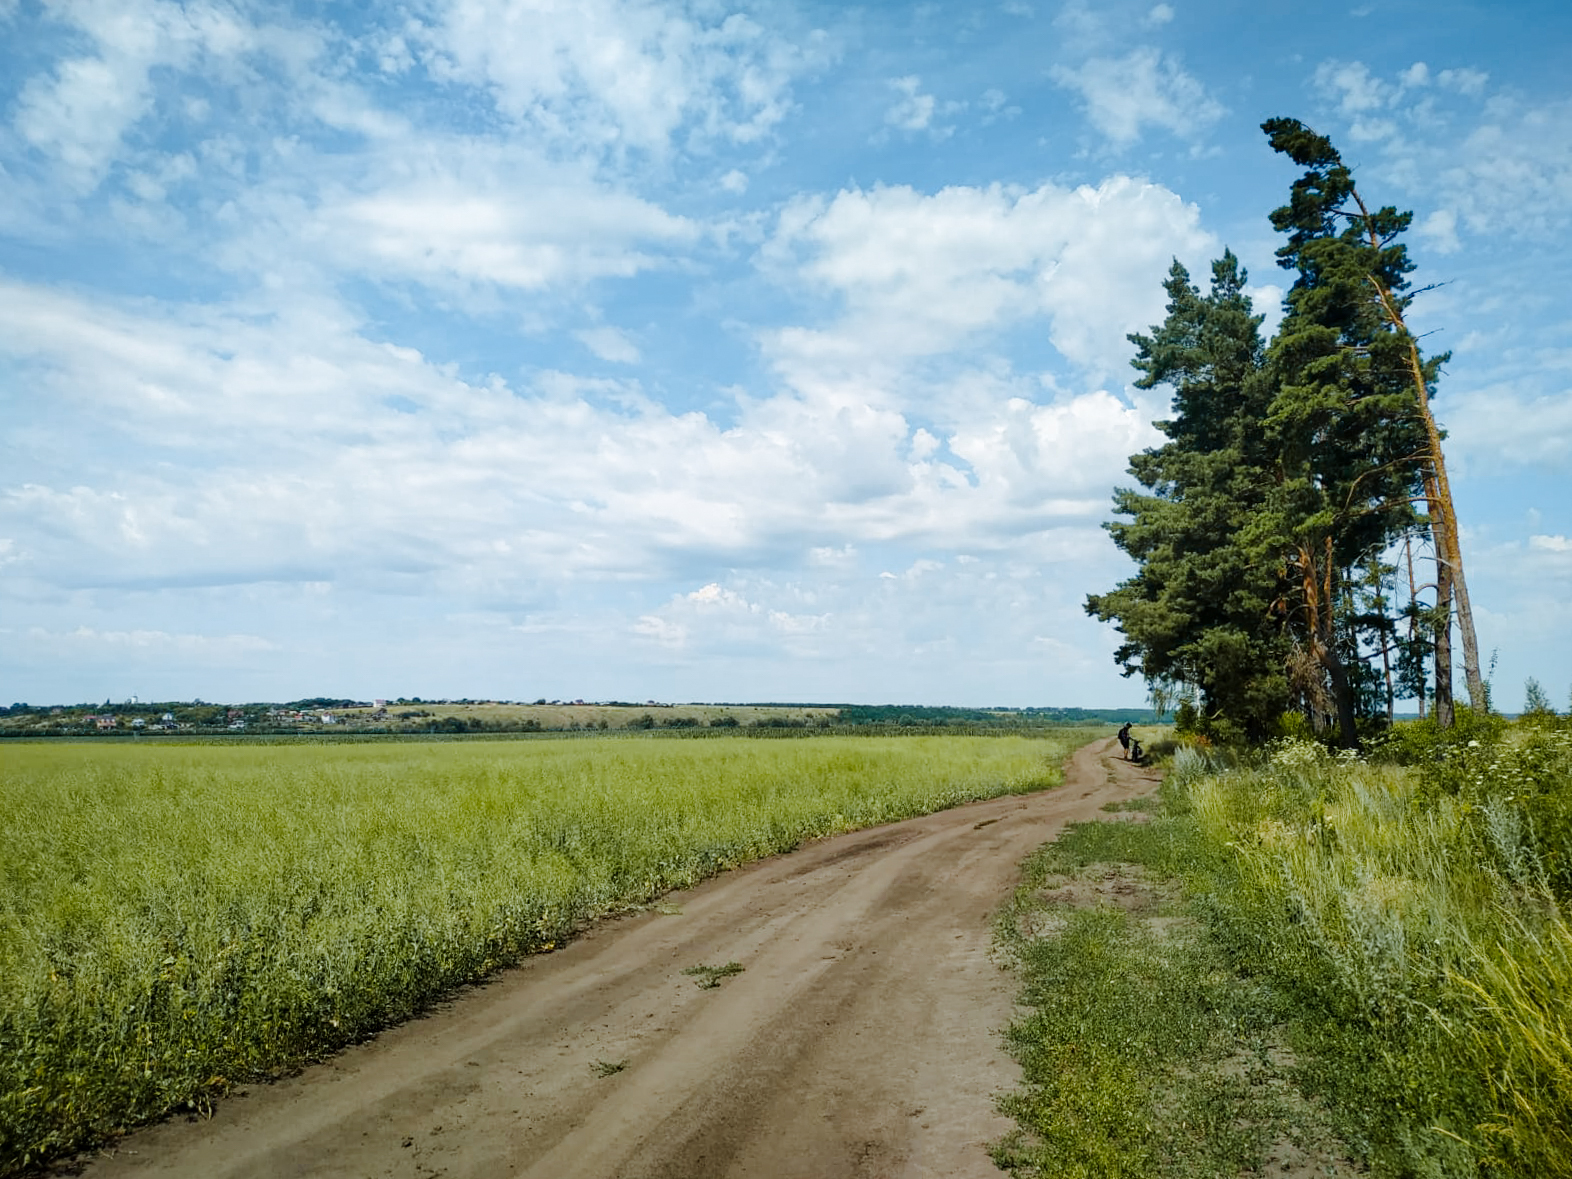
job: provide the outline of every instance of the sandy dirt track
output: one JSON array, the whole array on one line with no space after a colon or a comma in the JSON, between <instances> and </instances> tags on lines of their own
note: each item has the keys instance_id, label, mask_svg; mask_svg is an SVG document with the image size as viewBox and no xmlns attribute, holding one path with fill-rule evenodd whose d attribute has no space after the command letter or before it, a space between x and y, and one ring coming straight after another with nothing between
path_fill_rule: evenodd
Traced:
<instances>
[{"instance_id":1,"label":"sandy dirt track","mask_svg":"<svg viewBox=\"0 0 1572 1179\"><path fill-rule=\"evenodd\" d=\"M1067 764L1064 786L1040 794L999 799L813 843L665 898L664 909L603 922L558 952L535 957L429 1013L294 1077L226 1099L209 1121L175 1120L135 1134L86 1163L91 1179L152 1175L270 1179L287 1176L655 1179L997 1176L985 1146L1010 1128L992 1100L1019 1080L998 1033L1012 1017L1015 982L991 957L991 915L1015 885L1019 861L1068 822L1096 817L1102 804L1151 791L1157 777L1120 761L1111 738L1079 750ZM713 989L702 989L682 969L736 961L746 969ZM627 1064L613 1075L596 1075L601 1061Z\"/></svg>"}]
</instances>

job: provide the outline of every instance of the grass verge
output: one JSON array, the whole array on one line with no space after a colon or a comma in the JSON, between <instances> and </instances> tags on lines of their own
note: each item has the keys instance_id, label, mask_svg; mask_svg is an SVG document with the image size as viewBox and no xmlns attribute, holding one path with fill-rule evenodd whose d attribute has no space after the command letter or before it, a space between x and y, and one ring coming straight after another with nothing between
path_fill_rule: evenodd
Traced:
<instances>
[{"instance_id":1,"label":"grass verge","mask_svg":"<svg viewBox=\"0 0 1572 1179\"><path fill-rule=\"evenodd\" d=\"M1007 1041L1023 1068L1025 1086L1000 1104L1021 1128L994 1148L995 1162L1015 1175L1035 1179L1121 1179L1139 1176L1194 1178L1269 1172L1275 1175L1353 1174L1317 1110L1292 1087L1284 1029L1290 1010L1283 995L1266 982L1239 975L1203 925L1188 913L1176 876L1200 854L1193 825L1161 816L1149 822L1113 821L1075 825L1025 862L1022 884L999 921L999 937L1023 978L1022 1004L1029 1012L1009 1029Z\"/></svg>"},{"instance_id":2,"label":"grass verge","mask_svg":"<svg viewBox=\"0 0 1572 1179\"><path fill-rule=\"evenodd\" d=\"M1572 921L1572 727L1550 719L1512 725L1492 717L1451 731L1401 728L1367 759L1335 756L1307 741L1279 742L1247 766L1226 769L1181 749L1150 822L1137 815L1075 828L1028 863L1022 891L1001 921L1001 937L1024 971L1030 1016L1011 1030L1028 1086L1007 1103L1024 1128L1000 1149L1000 1161L1022 1175L1187 1175L1293 1171L1282 1142L1308 1149L1319 1115L1368 1174L1395 1179L1572 1177ZM1098 874L1152 891L1149 914L1097 881Z\"/></svg>"}]
</instances>

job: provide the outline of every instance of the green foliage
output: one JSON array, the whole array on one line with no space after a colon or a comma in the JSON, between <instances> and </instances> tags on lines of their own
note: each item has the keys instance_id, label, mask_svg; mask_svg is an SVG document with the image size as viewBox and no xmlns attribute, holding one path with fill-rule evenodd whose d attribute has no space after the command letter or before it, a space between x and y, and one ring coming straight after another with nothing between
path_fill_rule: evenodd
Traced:
<instances>
[{"instance_id":1,"label":"green foliage","mask_svg":"<svg viewBox=\"0 0 1572 1179\"><path fill-rule=\"evenodd\" d=\"M7 820L0 828L0 1155L0 1175L191 1104L244 1080L269 1076L372 1033L519 955L554 946L586 920L819 835L911 816L973 799L1055 785L1063 756L1087 734L1067 729L1061 737L830 738L784 742L589 737L575 740L307 745L10 744L0 773Z\"/></svg>"},{"instance_id":2,"label":"green foliage","mask_svg":"<svg viewBox=\"0 0 1572 1179\"><path fill-rule=\"evenodd\" d=\"M1401 723L1363 759L1312 739L1279 739L1244 768L1198 746L1180 744L1161 792L1163 807L1148 823L1112 822L1075 827L1028 862L1022 892L1003 921L1027 978L1031 1014L1011 1032L1030 1082L1008 1107L1031 1131L1006 1144L999 1157L1020 1175L1253 1174L1250 1131L1260 1107L1186 1098L1183 1085L1206 1074L1230 1035L1258 1045L1284 1036L1298 1086L1323 1101L1342 1138L1380 1179L1572 1177L1572 1030L1565 1013L1572 986L1572 725L1521 723L1459 709L1457 728ZM1045 884L1107 877L1118 862L1184 881L1185 908L1204 919L1208 935L1180 954L1144 935L1133 917L1109 910L1055 916L1040 916ZM1190 1168L1182 1150L1161 1154L1196 1126L1238 1151ZM1148 1018L1169 1026L1194 1065L1180 1068L1149 1042ZM1208 965L1199 981L1185 971L1189 953ZM1105 1069L1111 1086L1097 1091L1089 1076ZM1187 990L1204 998L1198 1009L1179 1002Z\"/></svg>"},{"instance_id":3,"label":"green foliage","mask_svg":"<svg viewBox=\"0 0 1572 1179\"><path fill-rule=\"evenodd\" d=\"M1525 702L1523 713L1525 717L1536 717L1555 716L1555 711L1547 693L1535 678L1530 677L1525 680Z\"/></svg>"},{"instance_id":4,"label":"green foliage","mask_svg":"<svg viewBox=\"0 0 1572 1179\"><path fill-rule=\"evenodd\" d=\"M1207 717L1225 716L1253 735L1280 710L1288 688L1282 669L1287 651L1271 616L1272 603L1281 595L1278 575L1257 544L1244 543L1271 484L1260 428L1272 391L1261 379L1264 354L1257 317L1244 290L1248 277L1230 252L1214 264L1209 293L1203 296L1176 261L1167 280L1168 318L1148 335L1133 335L1140 388L1170 385L1174 391L1174 418L1157 424L1170 441L1132 457L1130 470L1144 490L1116 491L1116 512L1129 518L1106 525L1116 544L1139 563L1138 573L1107 594L1088 596L1087 613L1115 624L1125 637L1115 656L1126 675L1200 686Z\"/></svg>"}]
</instances>

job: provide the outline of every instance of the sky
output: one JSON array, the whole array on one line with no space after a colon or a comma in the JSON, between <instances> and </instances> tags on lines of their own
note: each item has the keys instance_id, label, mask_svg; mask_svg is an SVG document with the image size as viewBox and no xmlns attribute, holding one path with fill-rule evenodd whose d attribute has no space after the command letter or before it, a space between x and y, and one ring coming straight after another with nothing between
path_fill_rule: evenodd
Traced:
<instances>
[{"instance_id":1,"label":"sky","mask_svg":"<svg viewBox=\"0 0 1572 1179\"><path fill-rule=\"evenodd\" d=\"M1112 706L1141 705L1146 686L1115 668L1116 631L1086 616L1083 601L1133 572L1102 528L1132 453L1158 443L1165 393L1133 389L1127 336L1163 319L1162 280L1175 257L1199 277L1226 246L1241 257L1270 332L1287 285L1268 218L1298 173L1268 148L1259 123L1286 114L1333 138L1371 201L1413 210L1414 324L1428 352L1452 350L1438 394L1478 631L1499 706L1515 710L1532 675L1564 710L1572 672L1572 21L1565 0L1369 0L1356 6L1263 0L834 4L780 0L422 0L401 4L116 0L0 0L0 698L37 704L126 699L288 700L309 695Z\"/></svg>"}]
</instances>

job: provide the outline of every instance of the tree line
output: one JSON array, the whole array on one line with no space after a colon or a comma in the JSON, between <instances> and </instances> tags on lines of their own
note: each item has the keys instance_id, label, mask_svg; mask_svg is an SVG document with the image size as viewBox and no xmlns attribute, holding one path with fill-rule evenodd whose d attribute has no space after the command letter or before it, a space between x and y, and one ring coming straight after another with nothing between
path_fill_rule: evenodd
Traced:
<instances>
[{"instance_id":1,"label":"tree line","mask_svg":"<svg viewBox=\"0 0 1572 1179\"><path fill-rule=\"evenodd\" d=\"M1125 674L1144 676L1158 701L1185 699L1199 728L1223 739L1259 740L1282 729L1286 714L1353 747L1363 722L1392 717L1395 699L1417 699L1445 727L1454 721L1452 629L1459 637L1470 706L1488 706L1442 443L1430 402L1448 352L1426 357L1406 321L1414 266L1401 239L1413 214L1369 205L1331 141L1292 118L1273 118L1261 125L1272 148L1304 170L1270 221L1287 239L1275 253L1280 266L1295 273L1277 332L1266 342L1245 290L1248 276L1230 250L1214 263L1205 293L1176 260L1166 281L1167 318L1147 334L1132 333L1139 388L1171 387L1173 416L1155 424L1167 441L1131 457L1130 473L1140 486L1115 492L1116 520L1106 526L1138 571L1111 591L1087 597L1087 613L1114 624L1124 637L1115 657Z\"/></svg>"}]
</instances>

